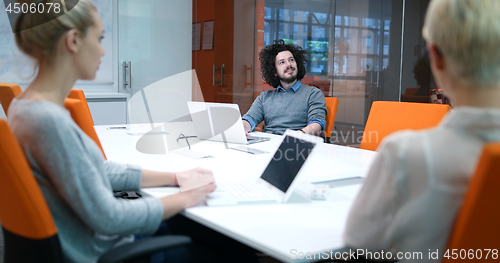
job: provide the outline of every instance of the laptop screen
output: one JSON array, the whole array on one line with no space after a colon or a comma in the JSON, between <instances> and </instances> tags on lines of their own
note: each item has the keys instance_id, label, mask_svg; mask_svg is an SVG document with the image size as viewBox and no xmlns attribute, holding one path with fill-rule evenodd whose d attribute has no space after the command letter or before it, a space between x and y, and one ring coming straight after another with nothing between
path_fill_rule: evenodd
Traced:
<instances>
[{"instance_id":1,"label":"laptop screen","mask_svg":"<svg viewBox=\"0 0 500 263\"><path fill-rule=\"evenodd\" d=\"M273 185L282 191L286 192L314 147L315 144L310 142L304 141L290 136L286 136L265 170L261 178Z\"/></svg>"}]
</instances>

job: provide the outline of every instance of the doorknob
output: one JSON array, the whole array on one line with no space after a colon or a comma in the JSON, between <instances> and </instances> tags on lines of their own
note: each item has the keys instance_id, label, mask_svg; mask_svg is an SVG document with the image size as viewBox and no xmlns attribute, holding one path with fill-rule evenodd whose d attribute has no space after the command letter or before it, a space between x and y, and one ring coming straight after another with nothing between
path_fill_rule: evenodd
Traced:
<instances>
[{"instance_id":1,"label":"doorknob","mask_svg":"<svg viewBox=\"0 0 500 263\"><path fill-rule=\"evenodd\" d=\"M220 86L223 86L223 75L224 67L225 67L223 63L221 66L222 67L216 67L214 63L213 68L213 85L214 87L216 83L220 83ZM220 81L215 81L215 72L216 70L220 70Z\"/></svg>"},{"instance_id":2,"label":"doorknob","mask_svg":"<svg viewBox=\"0 0 500 263\"><path fill-rule=\"evenodd\" d=\"M249 66L244 65L245 70L245 85L248 86L252 86L253 88L253 64ZM250 76L248 78L248 72L250 72Z\"/></svg>"},{"instance_id":3,"label":"doorknob","mask_svg":"<svg viewBox=\"0 0 500 263\"><path fill-rule=\"evenodd\" d=\"M377 88L379 88L380 84L379 86L380 78L380 71L378 70L374 71L373 70L370 74L370 81L372 85L376 85ZM377 77L376 82L373 82L373 73L375 73L376 71Z\"/></svg>"},{"instance_id":4,"label":"doorknob","mask_svg":"<svg viewBox=\"0 0 500 263\"><path fill-rule=\"evenodd\" d=\"M122 63L124 70L124 78L123 85L124 83L124 88L131 88L131 61L123 61Z\"/></svg>"}]
</instances>

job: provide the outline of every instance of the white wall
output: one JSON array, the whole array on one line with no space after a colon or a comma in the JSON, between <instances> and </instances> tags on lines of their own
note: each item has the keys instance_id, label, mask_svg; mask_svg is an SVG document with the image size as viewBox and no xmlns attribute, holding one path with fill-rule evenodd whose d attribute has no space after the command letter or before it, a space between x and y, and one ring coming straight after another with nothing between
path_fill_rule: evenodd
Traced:
<instances>
[{"instance_id":1,"label":"white wall","mask_svg":"<svg viewBox=\"0 0 500 263\"><path fill-rule=\"evenodd\" d=\"M118 4L119 38L119 61L131 61L132 87L127 89L122 83L124 72L120 67L119 73L120 77L119 92L130 94L131 100L129 105L131 123L140 123L149 122L151 117L153 122L164 122L189 115L186 102L192 98L192 44L192 1L180 0L171 0L167 1L161 0L120 0ZM151 115L148 115L146 109L150 110Z\"/></svg>"},{"instance_id":2,"label":"white wall","mask_svg":"<svg viewBox=\"0 0 500 263\"><path fill-rule=\"evenodd\" d=\"M85 91L100 92L117 92L117 68L115 64L117 57L114 51L117 43L115 38L114 29L116 15L114 12L114 5L117 0L112 1L106 0L91 0L96 6L102 21L105 32L102 45L106 52L105 56L101 57L101 63L100 68L94 81L78 81L75 87ZM34 75L33 61L21 53L16 46L10 23L7 16L7 12L2 10L0 13L0 82L14 83L20 85L23 90L30 83Z\"/></svg>"},{"instance_id":3,"label":"white wall","mask_svg":"<svg viewBox=\"0 0 500 263\"><path fill-rule=\"evenodd\" d=\"M191 70L191 47L192 1L182 0L92 0L97 7L105 30L105 37L102 44L106 52L97 75L97 80L90 82L78 81L74 88L82 89L86 94L96 98L95 93L103 93L103 98L109 97L113 93L125 93L132 96L145 87L162 79ZM27 58L21 59L22 57L16 46L6 12L0 12L0 82L17 83L24 90L31 80L28 76L32 73L32 66ZM123 89L122 60L131 60L133 64L133 82L134 90ZM190 76L182 85L175 87L190 99L192 88ZM92 111L93 115L100 114L109 115L105 107L96 107L104 110ZM147 15L136 7L145 7ZM6 116L0 109L0 117ZM120 16L119 11L125 12ZM136 21L142 21L139 25ZM122 18L131 15L126 19ZM120 5L123 9L119 10Z\"/></svg>"}]
</instances>

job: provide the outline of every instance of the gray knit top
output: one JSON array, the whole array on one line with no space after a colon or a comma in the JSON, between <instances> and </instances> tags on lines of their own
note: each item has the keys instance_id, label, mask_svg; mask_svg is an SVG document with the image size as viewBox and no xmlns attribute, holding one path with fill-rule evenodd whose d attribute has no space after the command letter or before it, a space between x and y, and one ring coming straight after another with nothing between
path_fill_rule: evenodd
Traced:
<instances>
[{"instance_id":1,"label":"gray knit top","mask_svg":"<svg viewBox=\"0 0 500 263\"><path fill-rule=\"evenodd\" d=\"M161 221L163 210L160 200L153 198L142 198L134 200L115 199L112 190L139 190L142 173L140 167L121 164L105 160L98 146L73 121L68 111L53 103L45 101L13 100L9 109L8 122L24 153L49 207L57 227L65 260L71 262L94 262L100 255L116 245L125 242L131 242L134 234L151 234L155 232Z\"/></svg>"},{"instance_id":2,"label":"gray knit top","mask_svg":"<svg viewBox=\"0 0 500 263\"><path fill-rule=\"evenodd\" d=\"M248 111L242 118L251 124L253 130L262 121L264 121L264 132L276 134L283 134L286 129L299 130L314 122L319 123L324 131L326 123L325 118L327 113L325 99L322 91L315 87L309 86L298 81L294 86L285 90L280 86L275 90L270 90L263 92L257 97Z\"/></svg>"}]
</instances>

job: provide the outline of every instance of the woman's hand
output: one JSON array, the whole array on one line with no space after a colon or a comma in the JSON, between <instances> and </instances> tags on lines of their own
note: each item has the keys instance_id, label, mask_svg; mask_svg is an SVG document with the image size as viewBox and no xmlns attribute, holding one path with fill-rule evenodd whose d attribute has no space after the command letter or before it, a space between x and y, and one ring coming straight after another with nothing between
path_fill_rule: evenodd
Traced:
<instances>
[{"instance_id":1,"label":"woman's hand","mask_svg":"<svg viewBox=\"0 0 500 263\"><path fill-rule=\"evenodd\" d=\"M180 192L177 194L165 197L161 199L164 209L163 219L166 219L187 208L195 206L202 202L206 197L209 194L217 188L215 187L213 173L209 170L201 168L196 168L191 170L176 173L175 177L175 181L180 187Z\"/></svg>"},{"instance_id":2,"label":"woman's hand","mask_svg":"<svg viewBox=\"0 0 500 263\"><path fill-rule=\"evenodd\" d=\"M215 181L212 171L202 168L198 167L198 168L176 173L176 178L175 182L180 188L181 192L187 191L212 183Z\"/></svg>"},{"instance_id":3,"label":"woman's hand","mask_svg":"<svg viewBox=\"0 0 500 263\"><path fill-rule=\"evenodd\" d=\"M180 192L178 195L180 195L184 203L184 208L187 208L195 206L202 202L206 197L206 196L212 192L216 189L216 185L214 183L210 183L199 187L185 191Z\"/></svg>"}]
</instances>

